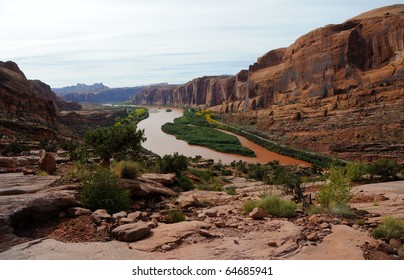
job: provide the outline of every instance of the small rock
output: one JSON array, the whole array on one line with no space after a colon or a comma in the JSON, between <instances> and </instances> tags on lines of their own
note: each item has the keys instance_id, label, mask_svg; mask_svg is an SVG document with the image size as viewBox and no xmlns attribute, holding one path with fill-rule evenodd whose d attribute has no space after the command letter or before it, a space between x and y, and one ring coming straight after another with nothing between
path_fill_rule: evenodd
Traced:
<instances>
[{"instance_id":1,"label":"small rock","mask_svg":"<svg viewBox=\"0 0 404 280\"><path fill-rule=\"evenodd\" d=\"M377 245L376 250L389 254L392 254L397 255L397 250L388 244L384 242L380 242L378 246Z\"/></svg>"},{"instance_id":2,"label":"small rock","mask_svg":"<svg viewBox=\"0 0 404 280\"><path fill-rule=\"evenodd\" d=\"M131 219L133 221L137 221L142 219L143 215L143 213L139 211L135 211L137 212L129 213L127 216L127 218Z\"/></svg>"},{"instance_id":3,"label":"small rock","mask_svg":"<svg viewBox=\"0 0 404 280\"><path fill-rule=\"evenodd\" d=\"M120 211L122 212L115 213L111 216L115 219L119 219L127 217L128 214L124 211Z\"/></svg>"},{"instance_id":4,"label":"small rock","mask_svg":"<svg viewBox=\"0 0 404 280\"><path fill-rule=\"evenodd\" d=\"M124 218L126 217L122 218L119 220L120 225L121 224L126 224L131 223L134 221L132 219L128 218Z\"/></svg>"},{"instance_id":5,"label":"small rock","mask_svg":"<svg viewBox=\"0 0 404 280\"><path fill-rule=\"evenodd\" d=\"M208 231L204 229L198 229L197 231L201 236L208 237L214 237L216 236L212 234Z\"/></svg>"},{"instance_id":6,"label":"small rock","mask_svg":"<svg viewBox=\"0 0 404 280\"><path fill-rule=\"evenodd\" d=\"M91 217L93 221L96 225L98 225L102 223L102 219L101 218L99 215L91 215Z\"/></svg>"},{"instance_id":7,"label":"small rock","mask_svg":"<svg viewBox=\"0 0 404 280\"><path fill-rule=\"evenodd\" d=\"M238 240L234 240L234 243L238 245L239 245L239 241Z\"/></svg>"},{"instance_id":8,"label":"small rock","mask_svg":"<svg viewBox=\"0 0 404 280\"><path fill-rule=\"evenodd\" d=\"M93 212L89 209L84 208L80 207L72 207L68 209L67 208L66 212L69 217L76 217L86 215L88 215L92 213Z\"/></svg>"},{"instance_id":9,"label":"small rock","mask_svg":"<svg viewBox=\"0 0 404 280\"><path fill-rule=\"evenodd\" d=\"M168 246L169 246L173 249L174 249L178 248L178 244L174 243L169 243Z\"/></svg>"},{"instance_id":10,"label":"small rock","mask_svg":"<svg viewBox=\"0 0 404 280\"><path fill-rule=\"evenodd\" d=\"M102 226L97 227L97 231L100 232L100 231L104 231L107 227L106 225L102 225Z\"/></svg>"},{"instance_id":11,"label":"small rock","mask_svg":"<svg viewBox=\"0 0 404 280\"><path fill-rule=\"evenodd\" d=\"M95 211L94 211L92 215L92 217L94 216L98 216L99 218L107 220L111 220L112 218L112 216L108 213L106 209L99 209Z\"/></svg>"},{"instance_id":12,"label":"small rock","mask_svg":"<svg viewBox=\"0 0 404 280\"><path fill-rule=\"evenodd\" d=\"M221 228L222 228L226 227L226 223L222 221L220 222L216 222L214 223L216 227Z\"/></svg>"},{"instance_id":13,"label":"small rock","mask_svg":"<svg viewBox=\"0 0 404 280\"><path fill-rule=\"evenodd\" d=\"M49 174L51 175L55 173L56 169L56 162L55 157L52 153L46 152L42 152L40 158L38 162L40 169L45 171Z\"/></svg>"},{"instance_id":14,"label":"small rock","mask_svg":"<svg viewBox=\"0 0 404 280\"><path fill-rule=\"evenodd\" d=\"M180 207L185 209L193 207L197 207L201 205L200 201L194 196L193 195L189 195L185 197L181 197L176 201L178 202Z\"/></svg>"},{"instance_id":15,"label":"small rock","mask_svg":"<svg viewBox=\"0 0 404 280\"><path fill-rule=\"evenodd\" d=\"M197 217L200 219L203 219L207 216L203 213L199 213Z\"/></svg>"},{"instance_id":16,"label":"small rock","mask_svg":"<svg viewBox=\"0 0 404 280\"><path fill-rule=\"evenodd\" d=\"M159 213L155 213L151 215L150 218L152 219L161 220L162 215Z\"/></svg>"},{"instance_id":17,"label":"small rock","mask_svg":"<svg viewBox=\"0 0 404 280\"><path fill-rule=\"evenodd\" d=\"M154 223L150 221L150 222L147 223L148 226L152 229L157 227L158 226Z\"/></svg>"},{"instance_id":18,"label":"small rock","mask_svg":"<svg viewBox=\"0 0 404 280\"><path fill-rule=\"evenodd\" d=\"M37 172L33 169L27 168L23 168L22 171L24 175L35 175L36 173Z\"/></svg>"},{"instance_id":19,"label":"small rock","mask_svg":"<svg viewBox=\"0 0 404 280\"><path fill-rule=\"evenodd\" d=\"M165 244L161 246L161 249L165 251L168 251L172 249L171 246Z\"/></svg>"},{"instance_id":20,"label":"small rock","mask_svg":"<svg viewBox=\"0 0 404 280\"><path fill-rule=\"evenodd\" d=\"M263 219L268 216L267 212L263 209L261 208L255 207L249 214L250 217L257 220Z\"/></svg>"},{"instance_id":21,"label":"small rock","mask_svg":"<svg viewBox=\"0 0 404 280\"><path fill-rule=\"evenodd\" d=\"M278 247L277 243L272 241L270 241L269 243L268 241L268 246L273 247Z\"/></svg>"},{"instance_id":22,"label":"small rock","mask_svg":"<svg viewBox=\"0 0 404 280\"><path fill-rule=\"evenodd\" d=\"M392 238L391 240L390 238L389 245L395 248L399 248L401 245L402 244L400 239Z\"/></svg>"},{"instance_id":23,"label":"small rock","mask_svg":"<svg viewBox=\"0 0 404 280\"><path fill-rule=\"evenodd\" d=\"M204 214L209 217L217 217L218 213L218 211L213 209L209 209L205 210Z\"/></svg>"},{"instance_id":24,"label":"small rock","mask_svg":"<svg viewBox=\"0 0 404 280\"><path fill-rule=\"evenodd\" d=\"M319 219L317 215L316 214L312 214L314 215L311 215L308 219L309 222L314 223L318 223Z\"/></svg>"},{"instance_id":25,"label":"small rock","mask_svg":"<svg viewBox=\"0 0 404 280\"><path fill-rule=\"evenodd\" d=\"M329 223L325 222L324 222L320 224L320 228L323 229L330 228L331 227Z\"/></svg>"},{"instance_id":26,"label":"small rock","mask_svg":"<svg viewBox=\"0 0 404 280\"><path fill-rule=\"evenodd\" d=\"M307 235L307 239L310 241L316 241L318 239L317 234L316 232L313 232Z\"/></svg>"},{"instance_id":27,"label":"small rock","mask_svg":"<svg viewBox=\"0 0 404 280\"><path fill-rule=\"evenodd\" d=\"M228 227L238 229L239 227L239 225L234 223L230 224L229 223Z\"/></svg>"},{"instance_id":28,"label":"small rock","mask_svg":"<svg viewBox=\"0 0 404 280\"><path fill-rule=\"evenodd\" d=\"M121 241L128 242L132 242L136 241L149 234L151 231L150 227L145 223L143 222L136 222L138 223L127 224L119 226L112 231L112 236Z\"/></svg>"}]
</instances>

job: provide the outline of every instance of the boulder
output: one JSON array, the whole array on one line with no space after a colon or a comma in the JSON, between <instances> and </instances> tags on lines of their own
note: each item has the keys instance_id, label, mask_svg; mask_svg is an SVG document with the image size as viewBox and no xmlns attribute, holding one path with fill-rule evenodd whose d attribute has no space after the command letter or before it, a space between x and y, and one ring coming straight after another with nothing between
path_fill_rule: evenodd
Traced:
<instances>
[{"instance_id":1,"label":"boulder","mask_svg":"<svg viewBox=\"0 0 404 280\"><path fill-rule=\"evenodd\" d=\"M92 215L91 215L93 219L97 219L98 221L98 219L111 220L112 218L112 217L108 212L106 209L99 209L95 211L94 211Z\"/></svg>"},{"instance_id":2,"label":"boulder","mask_svg":"<svg viewBox=\"0 0 404 280\"><path fill-rule=\"evenodd\" d=\"M177 176L173 173L166 174L150 173L145 173L140 176L141 179L145 179L154 181L155 182L159 183L165 186L171 185L174 181L176 177Z\"/></svg>"},{"instance_id":3,"label":"boulder","mask_svg":"<svg viewBox=\"0 0 404 280\"><path fill-rule=\"evenodd\" d=\"M132 195L137 196L160 195L169 196L173 196L177 194L172 190L168 188L161 184L151 180L143 178L138 178L137 180L123 179L120 180L120 184L122 188L128 189L131 193Z\"/></svg>"},{"instance_id":4,"label":"boulder","mask_svg":"<svg viewBox=\"0 0 404 280\"><path fill-rule=\"evenodd\" d=\"M178 203L180 207L186 209L188 208L201 206L201 204L199 200L193 195L181 195L177 198L176 203Z\"/></svg>"},{"instance_id":5,"label":"boulder","mask_svg":"<svg viewBox=\"0 0 404 280\"><path fill-rule=\"evenodd\" d=\"M217 217L218 215L218 210L214 209L209 209L205 210L204 214L209 217Z\"/></svg>"},{"instance_id":6,"label":"boulder","mask_svg":"<svg viewBox=\"0 0 404 280\"><path fill-rule=\"evenodd\" d=\"M120 211L122 212L115 213L111 216L115 219L119 219L127 217L129 215L124 211Z\"/></svg>"},{"instance_id":7,"label":"boulder","mask_svg":"<svg viewBox=\"0 0 404 280\"><path fill-rule=\"evenodd\" d=\"M38 162L40 169L47 172L47 173L51 175L55 173L56 171L56 163L55 156L51 153L47 152L43 152Z\"/></svg>"},{"instance_id":8,"label":"boulder","mask_svg":"<svg viewBox=\"0 0 404 280\"><path fill-rule=\"evenodd\" d=\"M127 218L132 220L133 221L141 220L143 216L143 212L139 211L135 211L137 212L129 213L127 216Z\"/></svg>"},{"instance_id":9,"label":"boulder","mask_svg":"<svg viewBox=\"0 0 404 280\"><path fill-rule=\"evenodd\" d=\"M70 217L76 217L86 215L88 215L92 213L93 212L89 209L84 208L80 207L72 207L66 210L66 214Z\"/></svg>"},{"instance_id":10,"label":"boulder","mask_svg":"<svg viewBox=\"0 0 404 280\"><path fill-rule=\"evenodd\" d=\"M117 239L121 241L128 242L132 242L136 241L149 234L150 234L151 230L147 223L142 222L138 222L138 223L127 224L119 226L112 231L112 236Z\"/></svg>"},{"instance_id":11,"label":"boulder","mask_svg":"<svg viewBox=\"0 0 404 280\"><path fill-rule=\"evenodd\" d=\"M376 250L389 254L392 254L397 255L398 252L397 251L395 248L384 242L381 242L377 245Z\"/></svg>"},{"instance_id":12,"label":"boulder","mask_svg":"<svg viewBox=\"0 0 404 280\"><path fill-rule=\"evenodd\" d=\"M263 219L268 216L267 212L263 209L261 208L255 207L249 214L250 217L257 220Z\"/></svg>"}]
</instances>

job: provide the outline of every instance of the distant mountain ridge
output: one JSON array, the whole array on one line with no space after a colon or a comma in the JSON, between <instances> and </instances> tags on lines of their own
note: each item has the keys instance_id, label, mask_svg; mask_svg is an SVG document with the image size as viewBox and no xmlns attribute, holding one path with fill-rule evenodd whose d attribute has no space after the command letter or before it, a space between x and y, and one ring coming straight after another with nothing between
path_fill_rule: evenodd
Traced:
<instances>
[{"instance_id":1,"label":"distant mountain ridge","mask_svg":"<svg viewBox=\"0 0 404 280\"><path fill-rule=\"evenodd\" d=\"M52 88L52 90L56 93L60 95L71 94L75 93L80 94L96 93L109 89L109 87L104 85L103 85L102 81L101 83L94 83L93 85L89 85L78 83L76 85L68 86L60 88Z\"/></svg>"}]
</instances>

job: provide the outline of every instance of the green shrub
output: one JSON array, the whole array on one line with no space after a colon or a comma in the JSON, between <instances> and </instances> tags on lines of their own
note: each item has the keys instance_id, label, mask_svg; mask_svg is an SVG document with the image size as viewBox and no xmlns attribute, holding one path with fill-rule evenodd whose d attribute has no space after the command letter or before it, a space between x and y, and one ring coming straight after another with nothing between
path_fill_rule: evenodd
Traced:
<instances>
[{"instance_id":1,"label":"green shrub","mask_svg":"<svg viewBox=\"0 0 404 280\"><path fill-rule=\"evenodd\" d=\"M347 164L346 169L346 174L350 180L355 182L359 182L361 181L363 176L367 173L367 167L365 163L358 161L356 162L352 162Z\"/></svg>"},{"instance_id":2,"label":"green shrub","mask_svg":"<svg viewBox=\"0 0 404 280\"><path fill-rule=\"evenodd\" d=\"M89 154L87 148L84 146L78 146L74 147L74 149L72 145L72 149L67 152L69 152L70 160L77 161L83 164L87 163L89 159Z\"/></svg>"},{"instance_id":3,"label":"green shrub","mask_svg":"<svg viewBox=\"0 0 404 280\"><path fill-rule=\"evenodd\" d=\"M101 209L106 209L108 212L113 213L129 209L131 203L129 191L121 188L117 177L108 169L100 167L96 167L94 171L87 174L83 181L83 187L80 200L83 206L92 210Z\"/></svg>"},{"instance_id":4,"label":"green shrub","mask_svg":"<svg viewBox=\"0 0 404 280\"><path fill-rule=\"evenodd\" d=\"M85 176L87 175L87 171L86 170L85 165L79 162L75 162L72 166L70 166L64 174L63 177L63 179L70 180L76 180L80 181L84 180Z\"/></svg>"},{"instance_id":5,"label":"green shrub","mask_svg":"<svg viewBox=\"0 0 404 280\"><path fill-rule=\"evenodd\" d=\"M303 194L302 190L300 186L301 184L301 177L285 169L283 169L275 175L274 182L275 185L280 185L283 187L283 191L287 194L293 194L295 199L300 202L303 198Z\"/></svg>"},{"instance_id":6,"label":"green shrub","mask_svg":"<svg viewBox=\"0 0 404 280\"><path fill-rule=\"evenodd\" d=\"M181 176L177 181L178 186L180 187L182 191L186 191L193 190L195 187L191 179L185 176Z\"/></svg>"},{"instance_id":7,"label":"green shrub","mask_svg":"<svg viewBox=\"0 0 404 280\"><path fill-rule=\"evenodd\" d=\"M229 187L224 188L224 190L227 194L232 195L236 195L237 193L236 188L231 186Z\"/></svg>"},{"instance_id":8,"label":"green shrub","mask_svg":"<svg viewBox=\"0 0 404 280\"><path fill-rule=\"evenodd\" d=\"M404 221L396 218L390 217L386 217L382 218L381 223L377 228L373 230L372 234L374 238L378 239L379 238L385 238L389 240L393 238L398 239L400 239L403 243L404 241Z\"/></svg>"},{"instance_id":9,"label":"green shrub","mask_svg":"<svg viewBox=\"0 0 404 280\"><path fill-rule=\"evenodd\" d=\"M223 191L223 186L218 182L213 182L210 186L210 190L213 191L219 191L217 192Z\"/></svg>"},{"instance_id":10,"label":"green shrub","mask_svg":"<svg viewBox=\"0 0 404 280\"><path fill-rule=\"evenodd\" d=\"M176 223L180 222L185 221L186 217L184 213L180 210L171 210L164 216L166 223L172 224L170 223Z\"/></svg>"},{"instance_id":11,"label":"green shrub","mask_svg":"<svg viewBox=\"0 0 404 280\"><path fill-rule=\"evenodd\" d=\"M161 173L176 173L178 176L183 171L187 169L188 165L188 159L186 156L178 154L176 151L173 155L164 155L162 159L161 157L160 164L160 169Z\"/></svg>"},{"instance_id":12,"label":"green shrub","mask_svg":"<svg viewBox=\"0 0 404 280\"><path fill-rule=\"evenodd\" d=\"M28 154L29 154L30 149L27 145L16 142L13 142L9 144L9 146L5 149L7 150L7 154L15 155Z\"/></svg>"},{"instance_id":13,"label":"green shrub","mask_svg":"<svg viewBox=\"0 0 404 280\"><path fill-rule=\"evenodd\" d=\"M266 210L270 215L278 217L291 217L295 216L295 210L296 206L294 202L289 202L282 199L276 196L272 195L263 198L259 201L257 206Z\"/></svg>"},{"instance_id":14,"label":"green shrub","mask_svg":"<svg viewBox=\"0 0 404 280\"><path fill-rule=\"evenodd\" d=\"M335 204L337 205L333 205L330 209L329 207L328 211L331 215L332 214L339 216L347 217L351 217L353 215L352 210L349 206L350 205L344 204Z\"/></svg>"},{"instance_id":15,"label":"green shrub","mask_svg":"<svg viewBox=\"0 0 404 280\"><path fill-rule=\"evenodd\" d=\"M233 175L233 171L228 169L222 169L220 173L221 176L231 176Z\"/></svg>"},{"instance_id":16,"label":"green shrub","mask_svg":"<svg viewBox=\"0 0 404 280\"><path fill-rule=\"evenodd\" d=\"M244 202L242 208L243 208L243 212L247 214L251 212L256 206L257 208L257 202L252 200L247 200L245 201Z\"/></svg>"},{"instance_id":17,"label":"green shrub","mask_svg":"<svg viewBox=\"0 0 404 280\"><path fill-rule=\"evenodd\" d=\"M138 163L131 161L121 161L119 162L113 163L111 167L115 175L121 178L130 179L134 179L138 177L140 173L140 167Z\"/></svg>"},{"instance_id":18,"label":"green shrub","mask_svg":"<svg viewBox=\"0 0 404 280\"><path fill-rule=\"evenodd\" d=\"M397 178L397 174L400 170L400 166L397 163L397 162L391 159L382 159L370 165L369 164L368 170L371 176L380 176L383 181L396 180Z\"/></svg>"},{"instance_id":19,"label":"green shrub","mask_svg":"<svg viewBox=\"0 0 404 280\"><path fill-rule=\"evenodd\" d=\"M323 208L329 209L331 207L340 204L345 204L350 200L352 196L350 191L351 187L349 178L344 174L344 169L340 167L335 167L330 170L330 172L327 177L328 181L325 185L322 186L317 194L317 199Z\"/></svg>"}]
</instances>

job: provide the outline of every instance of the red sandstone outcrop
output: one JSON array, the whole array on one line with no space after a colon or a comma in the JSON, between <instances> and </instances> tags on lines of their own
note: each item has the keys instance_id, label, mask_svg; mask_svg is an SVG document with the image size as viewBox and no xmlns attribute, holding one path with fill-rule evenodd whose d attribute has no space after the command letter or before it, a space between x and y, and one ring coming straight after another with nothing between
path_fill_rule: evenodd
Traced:
<instances>
[{"instance_id":1,"label":"red sandstone outcrop","mask_svg":"<svg viewBox=\"0 0 404 280\"><path fill-rule=\"evenodd\" d=\"M403 60L404 56L404 5L394 5L369 12L341 24L329 25L315 30L301 37L289 47L270 51L261 57L250 67L248 71L244 70L234 76L204 77L195 79L183 85L174 86L152 87L143 90L135 99L135 104L147 104L181 106L202 106L207 107L220 106L221 111L243 111L261 108L268 108L273 105L282 105L294 103L303 103L307 100L318 99L340 95L346 96L359 93L372 95L372 86L385 83L389 85L402 81L404 70ZM399 90L386 98L393 98L398 95L402 98L402 94ZM357 100L357 96L351 98ZM352 106L356 105L354 100Z\"/></svg>"},{"instance_id":2,"label":"red sandstone outcrop","mask_svg":"<svg viewBox=\"0 0 404 280\"><path fill-rule=\"evenodd\" d=\"M62 100L53 93L48 85L38 80L27 80L24 74L15 63L10 61L4 62L0 62L0 126L27 133L29 135L34 135L49 139L54 138L57 125L56 117L59 111L64 110L77 110L82 109L80 105L76 103L66 102Z\"/></svg>"}]
</instances>

